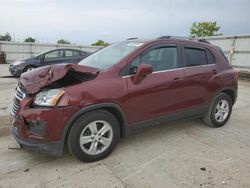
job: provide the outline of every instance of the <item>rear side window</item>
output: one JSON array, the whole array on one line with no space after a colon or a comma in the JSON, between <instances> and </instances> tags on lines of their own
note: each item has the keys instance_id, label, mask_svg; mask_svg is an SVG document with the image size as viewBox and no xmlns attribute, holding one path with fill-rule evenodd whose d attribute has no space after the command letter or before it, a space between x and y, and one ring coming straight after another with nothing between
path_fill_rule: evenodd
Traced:
<instances>
[{"instance_id":1,"label":"rear side window","mask_svg":"<svg viewBox=\"0 0 250 188\"><path fill-rule=\"evenodd\" d=\"M206 51L202 49L194 48L186 48L185 46L184 51L184 52L186 59L186 63L188 67L192 66L207 65L207 62Z\"/></svg>"},{"instance_id":2,"label":"rear side window","mask_svg":"<svg viewBox=\"0 0 250 188\"><path fill-rule=\"evenodd\" d=\"M65 50L65 56L68 57L72 57L79 56L79 52L77 51L69 50Z\"/></svg>"}]
</instances>

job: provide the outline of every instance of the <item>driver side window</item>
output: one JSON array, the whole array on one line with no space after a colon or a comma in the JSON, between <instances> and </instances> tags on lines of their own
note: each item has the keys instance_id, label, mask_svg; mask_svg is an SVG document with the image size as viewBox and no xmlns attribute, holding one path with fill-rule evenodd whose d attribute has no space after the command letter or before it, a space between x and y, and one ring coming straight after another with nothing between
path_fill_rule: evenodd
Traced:
<instances>
[{"instance_id":1,"label":"driver side window","mask_svg":"<svg viewBox=\"0 0 250 188\"><path fill-rule=\"evenodd\" d=\"M139 56L131 62L130 69L133 71L131 72L130 70L130 74L132 74L139 65L141 63L148 64L152 66L154 72L157 71L167 70L171 69L178 68L178 52L177 47L173 46L169 46L171 47L162 47L156 48L151 50L146 53Z\"/></svg>"}]
</instances>

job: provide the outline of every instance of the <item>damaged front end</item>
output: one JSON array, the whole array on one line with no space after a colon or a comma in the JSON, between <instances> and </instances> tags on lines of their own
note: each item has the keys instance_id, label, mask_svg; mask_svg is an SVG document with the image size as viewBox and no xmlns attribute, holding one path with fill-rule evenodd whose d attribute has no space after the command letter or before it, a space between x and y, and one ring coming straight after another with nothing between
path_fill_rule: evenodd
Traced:
<instances>
[{"instance_id":1,"label":"damaged front end","mask_svg":"<svg viewBox=\"0 0 250 188\"><path fill-rule=\"evenodd\" d=\"M62 103L65 105L58 105L60 100L65 94L64 88L68 86L74 85L94 79L98 74L98 70L93 68L81 66L76 64L66 64L64 65L57 65L40 68L26 73L21 76L15 95L13 106L11 110L11 122L13 126L12 133L19 144L26 148L55 155L62 154L64 140L62 140L62 134L65 126L70 117L80 109L77 105L69 105Z\"/></svg>"},{"instance_id":2,"label":"damaged front end","mask_svg":"<svg viewBox=\"0 0 250 188\"><path fill-rule=\"evenodd\" d=\"M21 84L25 89L28 94L35 94L41 89L47 86L50 86L55 88L62 87L75 84L94 79L97 75L99 71L97 69L76 64L59 64L61 65L56 65L44 67L22 74L20 81Z\"/></svg>"}]
</instances>

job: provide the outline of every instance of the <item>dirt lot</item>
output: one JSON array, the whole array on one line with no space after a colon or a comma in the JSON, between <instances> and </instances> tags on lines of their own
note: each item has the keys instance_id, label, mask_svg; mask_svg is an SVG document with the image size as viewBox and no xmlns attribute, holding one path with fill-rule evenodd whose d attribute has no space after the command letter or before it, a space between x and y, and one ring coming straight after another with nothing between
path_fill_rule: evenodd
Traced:
<instances>
[{"instance_id":1,"label":"dirt lot","mask_svg":"<svg viewBox=\"0 0 250 188\"><path fill-rule=\"evenodd\" d=\"M0 136L0 187L109 187L139 187L143 188L152 187L221 187L241 187L250 188L250 182L250 94L250 82L239 81L239 95L230 120L225 127L216 129L210 128L205 125L199 120L189 120L174 122L145 129L133 134L119 142L115 151L107 158L101 161L93 163L82 163L74 159L67 153L61 158L56 159L36 153L23 150L14 150L8 149L8 146L16 146L15 142L11 136ZM13 95L14 88L17 82L15 78L1 77L8 75L7 65L0 65L0 126L10 126L8 122L9 104Z\"/></svg>"}]
</instances>

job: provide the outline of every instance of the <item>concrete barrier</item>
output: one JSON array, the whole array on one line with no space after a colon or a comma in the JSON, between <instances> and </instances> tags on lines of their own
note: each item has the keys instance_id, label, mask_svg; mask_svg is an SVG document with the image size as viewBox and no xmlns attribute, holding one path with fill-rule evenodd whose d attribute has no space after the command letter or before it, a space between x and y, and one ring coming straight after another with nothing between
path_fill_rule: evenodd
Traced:
<instances>
[{"instance_id":1,"label":"concrete barrier","mask_svg":"<svg viewBox=\"0 0 250 188\"><path fill-rule=\"evenodd\" d=\"M0 41L0 53L3 52L7 55L6 58L7 62L9 63L18 59L20 59L27 58L40 53L46 51L58 48L70 48L77 49L89 52L93 52L101 48L100 46L89 46L85 45L67 44L46 44L34 43L30 43L12 42Z\"/></svg>"}]
</instances>

